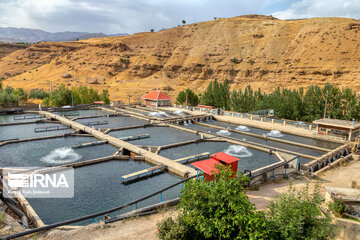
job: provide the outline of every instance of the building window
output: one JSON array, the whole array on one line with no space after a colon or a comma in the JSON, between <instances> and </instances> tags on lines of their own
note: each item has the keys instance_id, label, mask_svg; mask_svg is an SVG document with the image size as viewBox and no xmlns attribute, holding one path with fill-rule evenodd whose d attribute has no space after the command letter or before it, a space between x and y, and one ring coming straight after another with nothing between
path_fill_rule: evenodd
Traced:
<instances>
[{"instance_id":1,"label":"building window","mask_svg":"<svg viewBox=\"0 0 360 240\"><path fill-rule=\"evenodd\" d=\"M326 128L320 128L320 132L326 132Z\"/></svg>"}]
</instances>

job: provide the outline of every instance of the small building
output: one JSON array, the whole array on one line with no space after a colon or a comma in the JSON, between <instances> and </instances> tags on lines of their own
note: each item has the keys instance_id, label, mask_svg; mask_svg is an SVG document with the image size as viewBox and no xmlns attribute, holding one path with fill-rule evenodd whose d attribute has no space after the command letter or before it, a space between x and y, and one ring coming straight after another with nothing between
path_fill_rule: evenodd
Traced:
<instances>
[{"instance_id":1,"label":"small building","mask_svg":"<svg viewBox=\"0 0 360 240\"><path fill-rule=\"evenodd\" d=\"M318 135L325 135L339 137L349 141L353 141L359 138L360 127L360 123L359 123L355 121L351 121L335 119L324 118L322 119L316 120L312 123L317 124L317 129L316 131Z\"/></svg>"},{"instance_id":2,"label":"small building","mask_svg":"<svg viewBox=\"0 0 360 240\"><path fill-rule=\"evenodd\" d=\"M207 181L211 181L214 180L214 175L218 173L219 171L217 167L215 166L219 165L230 166L231 170L236 174L238 167L238 161L241 159L232 156L228 154L222 152L218 152L220 153L212 154L210 159L199 161L192 163L193 166L199 171L199 170L204 173L204 177Z\"/></svg>"},{"instance_id":3,"label":"small building","mask_svg":"<svg viewBox=\"0 0 360 240\"><path fill-rule=\"evenodd\" d=\"M145 101L145 105L147 106L158 107L167 106L171 106L170 100L171 102L172 98L167 95L159 90L155 90L147 94L142 97Z\"/></svg>"}]
</instances>

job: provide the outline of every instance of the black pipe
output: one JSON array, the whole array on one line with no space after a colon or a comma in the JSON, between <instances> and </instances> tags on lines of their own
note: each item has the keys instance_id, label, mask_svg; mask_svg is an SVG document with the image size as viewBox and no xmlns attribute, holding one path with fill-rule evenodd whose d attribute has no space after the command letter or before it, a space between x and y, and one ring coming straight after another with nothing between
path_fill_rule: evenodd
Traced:
<instances>
[{"instance_id":1,"label":"black pipe","mask_svg":"<svg viewBox=\"0 0 360 240\"><path fill-rule=\"evenodd\" d=\"M64 221L58 223L52 224L37 228L28 230L23 232L17 233L0 238L4 240L12 239L43 231L62 226L67 225L97 217L103 215L111 213L122 209L137 203L145 200L163 192L171 188L189 180L196 177L197 176L193 176L188 178L187 178L180 181L162 189L146 196L115 208L114 208L100 212L88 215L82 217Z\"/></svg>"},{"instance_id":2,"label":"black pipe","mask_svg":"<svg viewBox=\"0 0 360 240\"><path fill-rule=\"evenodd\" d=\"M2 189L0 189L0 199L16 214L21 220L20 224L25 228L27 229L29 228L28 223L28 219L25 213L20 210L17 206L17 203L11 198L6 198L4 197Z\"/></svg>"}]
</instances>

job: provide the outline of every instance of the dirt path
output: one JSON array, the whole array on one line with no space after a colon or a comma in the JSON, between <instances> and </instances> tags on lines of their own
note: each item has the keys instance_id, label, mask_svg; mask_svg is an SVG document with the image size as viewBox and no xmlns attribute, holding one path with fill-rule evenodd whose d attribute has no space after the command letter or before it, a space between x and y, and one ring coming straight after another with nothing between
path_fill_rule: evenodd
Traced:
<instances>
[{"instance_id":1,"label":"dirt path","mask_svg":"<svg viewBox=\"0 0 360 240\"><path fill-rule=\"evenodd\" d=\"M122 239L130 240L134 239L139 240L143 239L150 240L157 239L156 234L157 230L156 225L158 223L163 219L169 216L176 216L177 212L173 209L171 210L149 216L136 218L124 221L108 224L108 227L102 228L100 224L92 224L85 227L69 231L52 230L44 237L39 236L39 239L50 239L55 240L68 239L91 240L109 240ZM352 181L357 181L360 185L360 161L355 161L345 166L344 166L330 170L321 175L319 180L310 179L310 184L313 185L319 183L323 192L325 186L332 186L350 188ZM290 181L292 182L295 187L304 187L308 181L308 179L302 176L297 176L288 180L282 180L278 182L260 186L259 190L248 191L249 200L254 203L258 209L266 209L270 201L278 194L287 191Z\"/></svg>"}]
</instances>

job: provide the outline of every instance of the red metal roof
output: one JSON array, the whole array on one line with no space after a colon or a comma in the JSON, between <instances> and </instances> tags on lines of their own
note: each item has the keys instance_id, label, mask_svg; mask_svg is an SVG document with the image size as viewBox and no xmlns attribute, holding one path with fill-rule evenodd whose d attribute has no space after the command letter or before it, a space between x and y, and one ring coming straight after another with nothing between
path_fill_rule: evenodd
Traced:
<instances>
[{"instance_id":1,"label":"red metal roof","mask_svg":"<svg viewBox=\"0 0 360 240\"><path fill-rule=\"evenodd\" d=\"M142 97L143 99L156 100L169 100L173 99L171 98L167 95L163 93L159 90L155 90L147 94Z\"/></svg>"},{"instance_id":2,"label":"red metal roof","mask_svg":"<svg viewBox=\"0 0 360 240\"><path fill-rule=\"evenodd\" d=\"M94 104L105 104L105 102L101 101L95 101Z\"/></svg>"},{"instance_id":3,"label":"red metal roof","mask_svg":"<svg viewBox=\"0 0 360 240\"><path fill-rule=\"evenodd\" d=\"M211 159L204 160L192 163L191 166L192 164L195 168L199 169L205 173L211 175L218 173L219 171L216 167L216 165L222 165L216 160L211 158Z\"/></svg>"},{"instance_id":4,"label":"red metal roof","mask_svg":"<svg viewBox=\"0 0 360 240\"><path fill-rule=\"evenodd\" d=\"M217 161L222 161L226 163L231 164L231 163L239 161L240 159L230 155L223 152L219 152L215 154L210 155L212 156L210 157L219 160Z\"/></svg>"}]
</instances>

